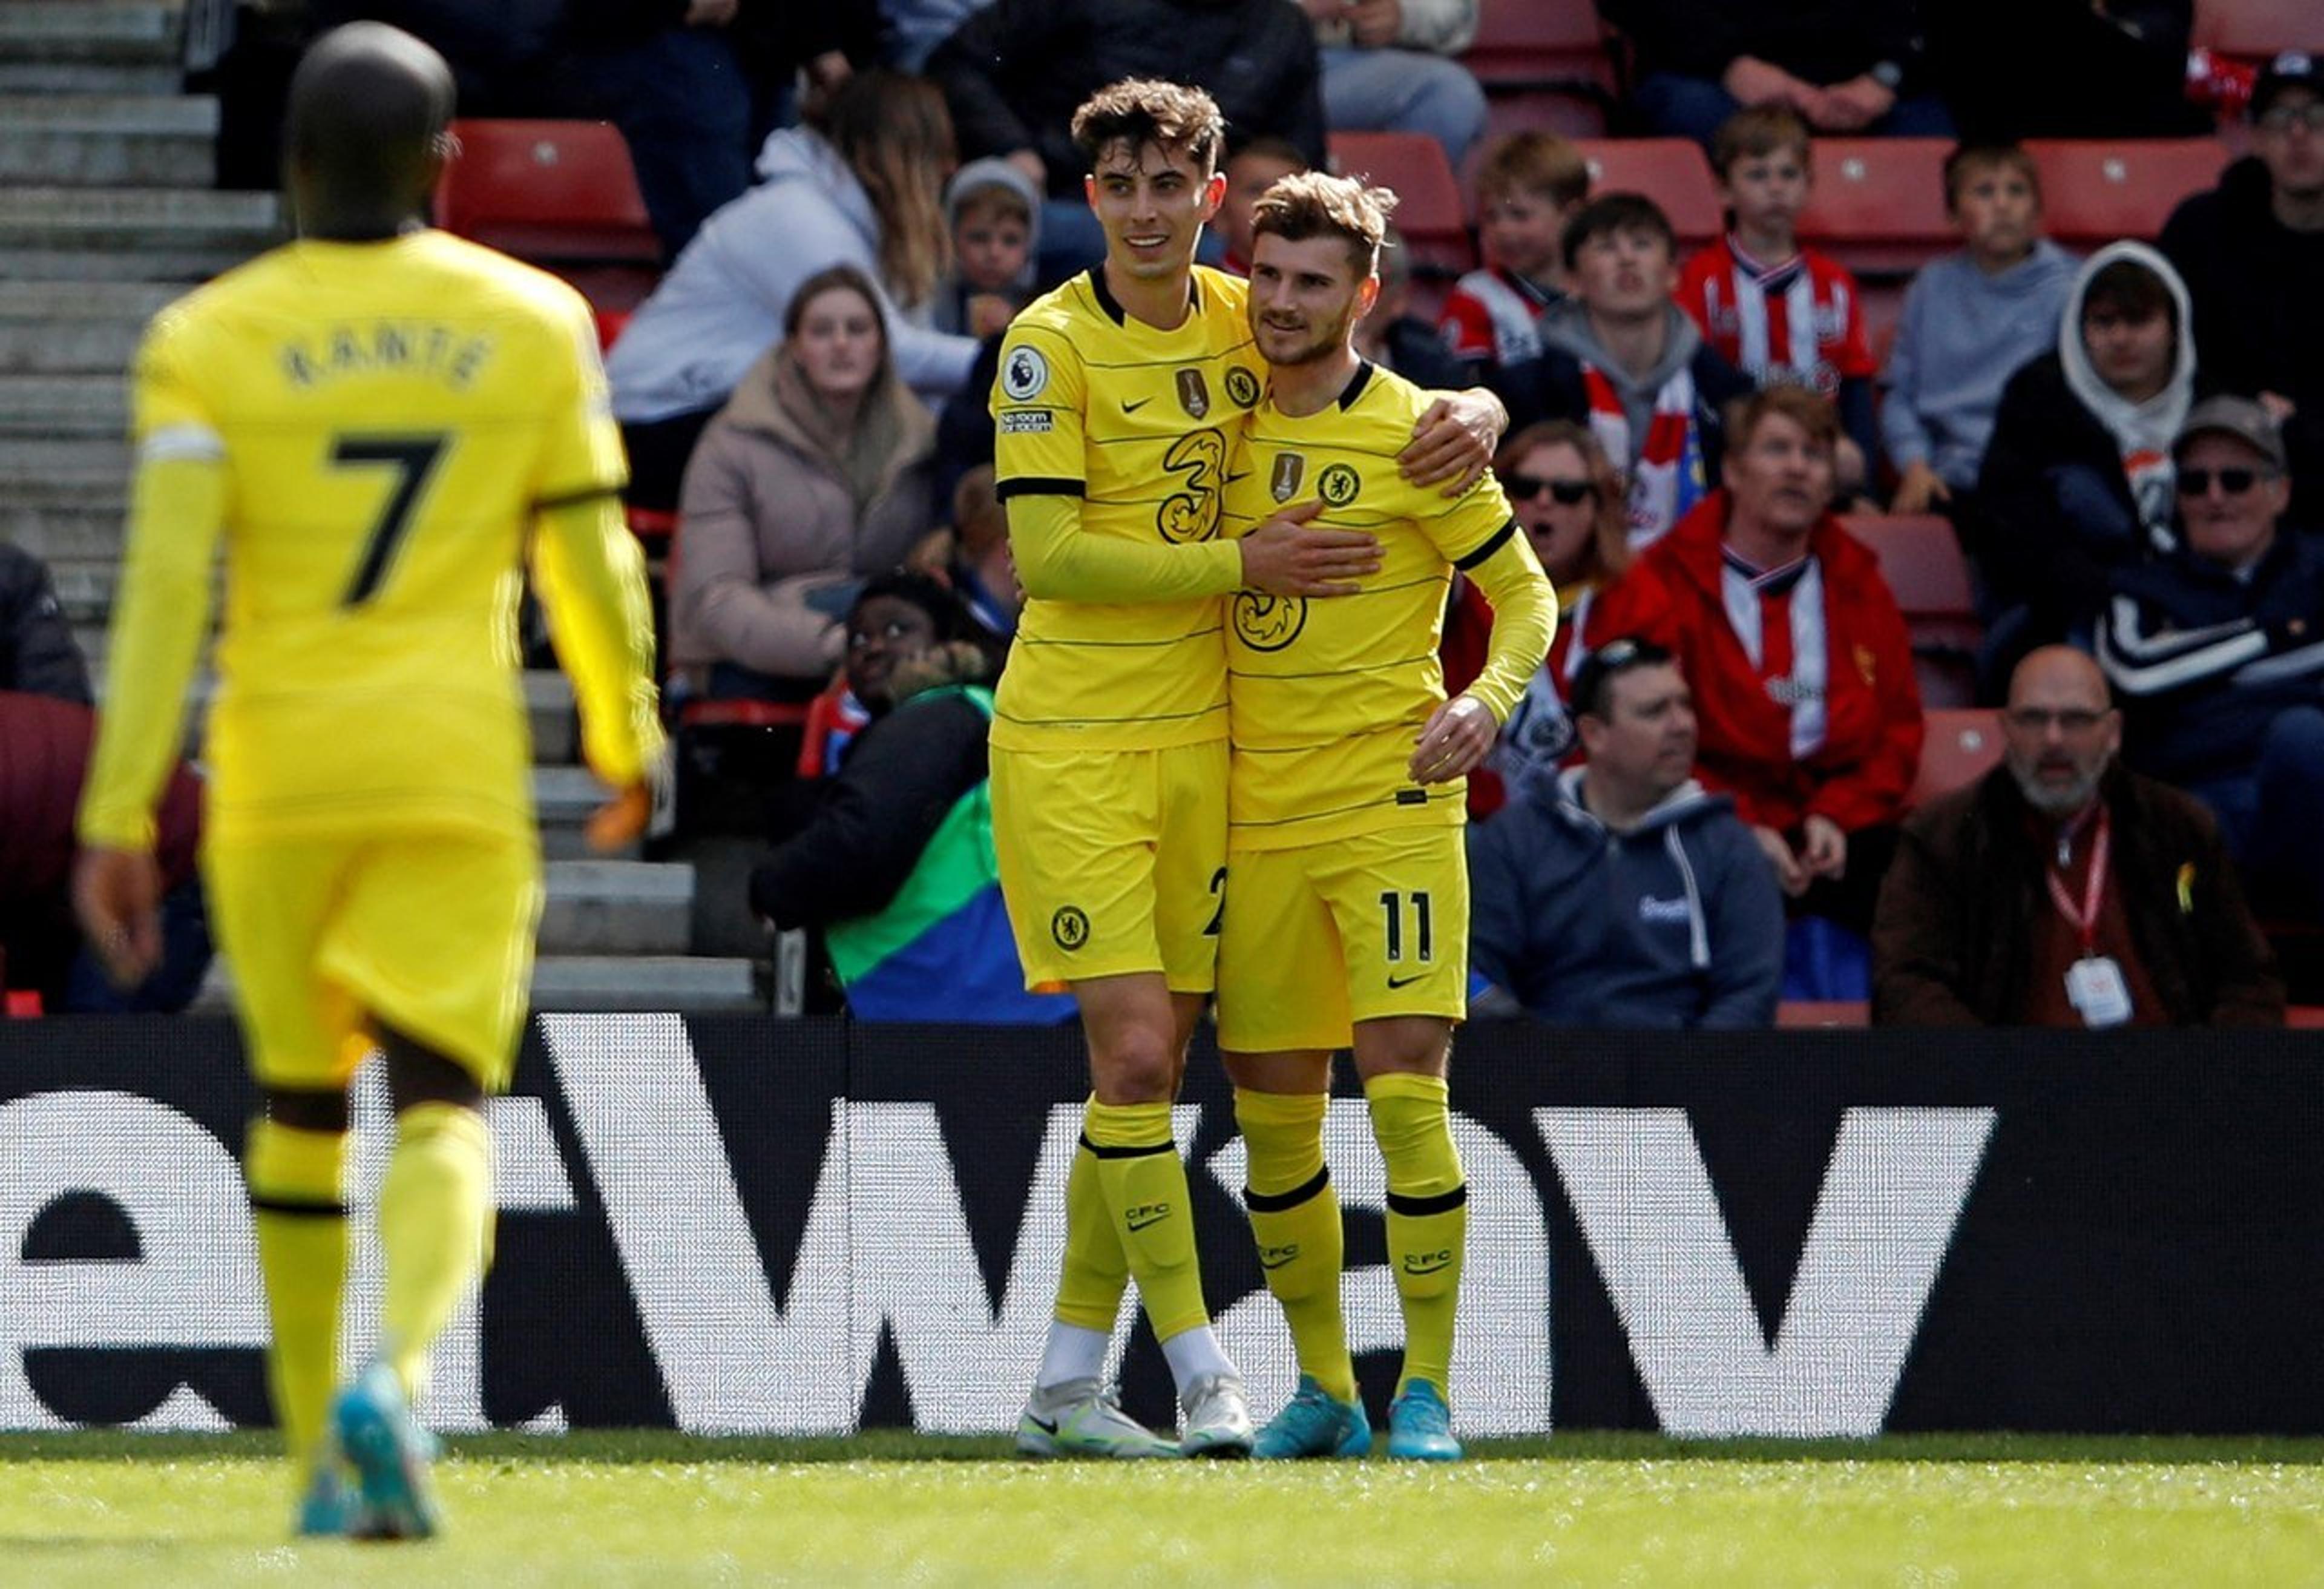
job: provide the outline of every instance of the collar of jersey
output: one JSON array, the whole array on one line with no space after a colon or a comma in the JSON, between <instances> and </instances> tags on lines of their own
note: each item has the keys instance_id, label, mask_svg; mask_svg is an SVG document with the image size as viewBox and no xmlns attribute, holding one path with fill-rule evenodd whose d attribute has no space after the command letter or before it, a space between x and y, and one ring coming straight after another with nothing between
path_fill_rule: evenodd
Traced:
<instances>
[{"instance_id":1,"label":"collar of jersey","mask_svg":"<svg viewBox=\"0 0 2324 1589\"><path fill-rule=\"evenodd\" d=\"M1088 268L1087 275L1093 293L1099 306L1118 326L1126 326L1127 315L1106 284L1102 262ZM1191 308L1199 310L1201 303L1196 280L1190 273L1188 288L1188 301Z\"/></svg>"}]
</instances>

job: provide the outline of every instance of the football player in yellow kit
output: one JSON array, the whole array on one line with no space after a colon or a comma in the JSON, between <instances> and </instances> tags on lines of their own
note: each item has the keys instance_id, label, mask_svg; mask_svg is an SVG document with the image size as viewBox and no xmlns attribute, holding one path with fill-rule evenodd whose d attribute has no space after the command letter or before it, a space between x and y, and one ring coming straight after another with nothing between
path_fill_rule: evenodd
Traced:
<instances>
[{"instance_id":1,"label":"football player in yellow kit","mask_svg":"<svg viewBox=\"0 0 2324 1589\"><path fill-rule=\"evenodd\" d=\"M224 550L226 604L210 727L204 875L264 1108L249 1131L244 1165L272 1324L272 1390L300 1485L300 1531L419 1538L437 1526L425 1474L429 1442L412 1418L436 1335L487 1261L493 1220L485 1098L506 1086L524 1012L542 889L514 615L528 556L582 710L586 760L617 795L593 826L601 845L621 845L643 828L649 771L660 755L642 561L617 512L624 467L586 303L556 279L425 226L422 218L447 152L453 79L434 51L397 29L355 23L316 42L291 82L286 171L300 237L181 299L154 319L134 367L135 481L106 704L82 811L76 898L86 929L117 976L134 978L155 954L152 808L180 737L182 705L207 625L212 562ZM347 1235L343 1185L350 1076L374 1041L384 1050L398 1132L377 1209L387 1273L376 1361L334 1397Z\"/></svg>"},{"instance_id":2,"label":"football player in yellow kit","mask_svg":"<svg viewBox=\"0 0 2324 1589\"><path fill-rule=\"evenodd\" d=\"M1271 380L1230 473L1222 531L1231 538L1292 500L1320 500L1318 523L1375 537L1383 566L1346 599L1314 604L1247 592L1230 603L1229 663L1232 732L1229 871L1219 962L1220 1040L1249 1157L1247 1203L1268 1283L1286 1310L1303 1372L1294 1400L1257 1436L1259 1457L1362 1455L1371 1445L1341 1315L1342 1220L1323 1151L1332 1053L1351 1045L1388 1176L1388 1254L1406 1319L1406 1356L1390 1414L1389 1455L1437 1461L1459 1456L1445 1400L1465 1224L1465 1183L1450 1130L1445 1078L1452 1026L1465 1014L1468 892L1464 851L1465 773L1480 762L1546 651L1555 622L1555 599L1498 484L1488 475L1452 501L1400 478L1391 463L1428 396L1356 354L1351 333L1378 295L1378 255L1393 196L1349 179L1308 172L1279 180L1258 203L1249 314ZM1450 581L1456 568L1479 584L1495 612L1488 665L1463 694L1447 702L1437 653Z\"/></svg>"},{"instance_id":3,"label":"football player in yellow kit","mask_svg":"<svg viewBox=\"0 0 2324 1589\"><path fill-rule=\"evenodd\" d=\"M1220 112L1207 94L1175 84L1130 79L1102 90L1077 112L1073 132L1091 164L1084 189L1107 236L1106 260L1027 308L1006 334L994 393L997 477L1027 603L999 695L991 740L995 839L1005 897L1029 984L1070 986L1089 1042L1093 1090L1067 1189L1066 1245L1055 1317L1017 1442L1025 1454L1124 1457L1246 1453L1251 1436L1240 1378L1218 1345L1203 1297L1185 1170L1172 1139L1169 1113L1193 1028L1213 984L1225 860L1226 719L1223 597L1244 587L1303 600L1344 595L1379 563L1370 535L1306 528L1312 504L1276 516L1237 542L1216 536L1227 463L1247 415L1261 400L1264 368L1250 345L1242 282L1192 263L1201 231L1222 199ZM1125 1283L1133 1275L1176 1384L1184 1418L1176 1444L1156 1438L1113 1406L1100 1380ZM1507 415L1488 393L1439 402L1408 439L1404 466L1423 480L1457 482L1480 472Z\"/></svg>"}]
</instances>

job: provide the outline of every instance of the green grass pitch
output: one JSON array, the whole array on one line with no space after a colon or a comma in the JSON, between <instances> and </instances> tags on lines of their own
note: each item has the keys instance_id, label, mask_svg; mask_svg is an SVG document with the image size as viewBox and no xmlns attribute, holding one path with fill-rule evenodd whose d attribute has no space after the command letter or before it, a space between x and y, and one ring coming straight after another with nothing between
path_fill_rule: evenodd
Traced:
<instances>
[{"instance_id":1,"label":"green grass pitch","mask_svg":"<svg viewBox=\"0 0 2324 1589\"><path fill-rule=\"evenodd\" d=\"M1466 1463L1437 1469L1394 1463L1034 1464L1008 1460L1005 1443L879 1434L831 1442L716 1441L650 1433L456 1439L437 1473L449 1526L442 1539L415 1547L287 1540L288 1497L267 1437L0 1436L0 1584L2324 1584L2324 1441L1906 1437L1863 1444L1692 1443L1591 1434L1483 1446Z\"/></svg>"}]
</instances>

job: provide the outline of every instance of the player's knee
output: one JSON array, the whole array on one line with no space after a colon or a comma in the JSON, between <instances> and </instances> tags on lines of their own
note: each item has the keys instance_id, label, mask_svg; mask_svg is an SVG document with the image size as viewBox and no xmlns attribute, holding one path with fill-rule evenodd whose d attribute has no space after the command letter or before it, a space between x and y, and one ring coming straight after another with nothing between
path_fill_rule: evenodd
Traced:
<instances>
[{"instance_id":1,"label":"player's knee","mask_svg":"<svg viewBox=\"0 0 2324 1589\"><path fill-rule=\"evenodd\" d=\"M1180 1070L1180 1057L1168 1034L1144 1030L1119 1032L1107 1043L1091 1050L1093 1091L1101 1102L1116 1105L1170 1101L1175 1095Z\"/></svg>"},{"instance_id":2,"label":"player's knee","mask_svg":"<svg viewBox=\"0 0 2324 1589\"><path fill-rule=\"evenodd\" d=\"M262 1102L266 1119L280 1126L296 1131L327 1134L343 1134L351 1128L348 1099L343 1089L327 1090L269 1087L263 1090Z\"/></svg>"},{"instance_id":3,"label":"player's knee","mask_svg":"<svg viewBox=\"0 0 2324 1589\"><path fill-rule=\"evenodd\" d=\"M415 1105L432 1103L447 1104L482 1112L485 1102L484 1089L471 1071L457 1062L400 1033L383 1031L381 1035L392 1110L399 1115Z\"/></svg>"}]
</instances>

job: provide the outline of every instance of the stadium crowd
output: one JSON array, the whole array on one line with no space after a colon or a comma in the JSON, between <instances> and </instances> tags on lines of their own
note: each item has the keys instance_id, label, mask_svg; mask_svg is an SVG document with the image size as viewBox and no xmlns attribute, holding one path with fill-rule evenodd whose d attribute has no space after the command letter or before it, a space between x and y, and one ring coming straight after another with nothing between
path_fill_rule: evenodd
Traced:
<instances>
[{"instance_id":1,"label":"stadium crowd","mask_svg":"<svg viewBox=\"0 0 2324 1589\"><path fill-rule=\"evenodd\" d=\"M311 0L314 25L376 16L429 38L458 69L466 113L609 117L624 134L668 268L609 346L612 402L632 451L634 505L678 513L668 563L667 683L680 749L735 730L691 713L704 702L758 701L814 739L747 887L765 920L824 929L849 975L846 922L889 912L945 816L980 787L990 697L1023 600L991 479L1003 332L1016 310L1103 256L1067 120L1098 87L1133 74L1201 84L1229 116L1228 204L1201 257L1248 271L1250 202L1353 129L1423 134L1471 184L1466 216L1482 258L1463 274L1395 248L1360 349L1426 387L1485 386L1507 406L1499 477L1560 599L1556 638L1471 787L1479 1007L1578 1024L1766 1025L1782 999L1866 1000L1878 1020L2195 1021L2282 1011L2282 989L2249 910L2292 940L2324 928L2324 879L2297 832L2324 791L2324 64L2295 52L2255 64L2234 162L2153 236L2111 239L2081 259L2045 236L2043 169L2017 134L2071 133L2053 103L2009 117L2006 95L1912 0L1606 0L1628 73L1614 128L1698 140L1722 212L1715 236L1682 236L1675 192L1600 188L1584 144L1538 125L1487 133L1489 98L1462 61L1479 28L1479 0L889 0L796 8L748 0L471 7L420 0ZM1833 137L1956 135L1938 179L1959 250L1858 277L1836 249L1802 240ZM2029 995L1984 957L1969 987L1933 988L1993 901L1941 897L1973 876L2061 974L2081 964L2044 874L2096 896L2122 985ZM1926 642L1882 527L1933 515L1975 584L1978 649ZM1933 785L1920 763L1931 709L1997 708L2007 753L1990 773ZM2093 810L2151 836L2160 810L2200 886L2157 882L2164 855L2124 845L2118 872L2072 850ZM1457 691L1480 667L1492 614L1474 584L1454 577L1443 633L1445 685ZM2107 135L2200 129L2183 97L2158 93L2144 122L2088 126ZM2046 657L2076 703L2025 702L2028 664ZM1991 850L2024 865L2015 881L1958 858ZM1055 1006L1010 996L1005 1019L1056 1019ZM2057 758L2088 774L2057 804ZM857 852L879 860L852 881L831 869ZM913 710L905 679L946 694Z\"/></svg>"}]
</instances>

